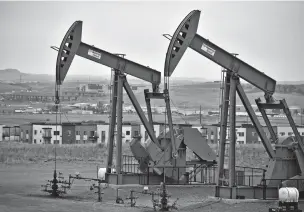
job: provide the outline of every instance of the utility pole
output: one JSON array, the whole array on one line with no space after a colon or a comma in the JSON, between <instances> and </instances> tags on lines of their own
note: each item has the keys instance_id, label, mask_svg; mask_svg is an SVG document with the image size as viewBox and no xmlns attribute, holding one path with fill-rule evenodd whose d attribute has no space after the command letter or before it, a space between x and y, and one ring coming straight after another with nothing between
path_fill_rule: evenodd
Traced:
<instances>
[{"instance_id":1,"label":"utility pole","mask_svg":"<svg viewBox=\"0 0 304 212\"><path fill-rule=\"evenodd\" d=\"M200 106L200 125L202 125L202 119L201 108L201 104Z\"/></svg>"},{"instance_id":2,"label":"utility pole","mask_svg":"<svg viewBox=\"0 0 304 212\"><path fill-rule=\"evenodd\" d=\"M303 118L302 120L303 114L303 109L302 107L300 112L301 116L301 127L303 124Z\"/></svg>"}]
</instances>

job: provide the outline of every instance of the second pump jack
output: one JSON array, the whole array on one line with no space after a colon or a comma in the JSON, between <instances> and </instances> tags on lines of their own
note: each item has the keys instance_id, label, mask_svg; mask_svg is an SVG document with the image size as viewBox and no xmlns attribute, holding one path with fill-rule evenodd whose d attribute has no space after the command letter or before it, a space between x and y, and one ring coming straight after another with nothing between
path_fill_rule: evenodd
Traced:
<instances>
[{"instance_id":1,"label":"second pump jack","mask_svg":"<svg viewBox=\"0 0 304 212\"><path fill-rule=\"evenodd\" d=\"M228 107L230 102L229 120L230 140L229 169L229 185L232 189L236 187L235 164L235 145L236 141L235 134L235 100L237 92L270 158L268 167L266 173L266 185L270 189L267 195L277 196L277 186L281 180L285 186L296 186L296 179L303 179L304 165L304 144L295 124L285 100L281 100L278 102L274 101L273 95L275 91L276 81L213 43L212 42L196 33L200 16L200 10L193 10L182 20L171 39L167 53L165 73L170 76L174 70L188 47L221 66L227 70L222 108L220 136L220 149L217 196L220 196L220 191L224 176L224 159L228 117ZM282 144L276 146L276 152L270 143L277 143L277 137L266 114L265 109L283 109L287 117L295 137L286 139ZM265 103L262 103L261 99L256 99L256 102L271 136L270 140L266 135L240 83L240 78L250 83L265 92ZM304 191L304 186L300 185L299 191ZM235 199L236 192L232 192Z\"/></svg>"}]
</instances>

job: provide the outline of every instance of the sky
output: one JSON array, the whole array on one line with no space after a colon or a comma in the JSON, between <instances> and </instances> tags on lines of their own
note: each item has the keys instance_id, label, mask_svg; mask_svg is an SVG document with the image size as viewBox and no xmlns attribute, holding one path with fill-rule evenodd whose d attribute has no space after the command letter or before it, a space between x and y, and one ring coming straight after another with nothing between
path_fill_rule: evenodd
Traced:
<instances>
[{"instance_id":1,"label":"sky","mask_svg":"<svg viewBox=\"0 0 304 212\"><path fill-rule=\"evenodd\" d=\"M301 63L304 59L304 29L303 25L304 17L304 2L193 2L189 1L149 2L123 2L0 2L0 40L1 44L0 53L0 69L13 68L17 69L24 73L55 74L57 52L51 49L51 45L59 46L68 28L77 20L83 20L82 41L112 53L125 53L127 58L134 61L157 70L163 73L165 57L169 42L162 34L167 33L172 35L184 17L192 10L201 10L201 16L197 33L229 52L239 53L239 58L278 81L293 81L304 80ZM172 76L177 77L203 78L210 80L219 80L221 75L221 67L190 49L188 49L175 70ZM71 75L87 75L110 76L110 68L76 56L73 61L66 79Z\"/></svg>"}]
</instances>

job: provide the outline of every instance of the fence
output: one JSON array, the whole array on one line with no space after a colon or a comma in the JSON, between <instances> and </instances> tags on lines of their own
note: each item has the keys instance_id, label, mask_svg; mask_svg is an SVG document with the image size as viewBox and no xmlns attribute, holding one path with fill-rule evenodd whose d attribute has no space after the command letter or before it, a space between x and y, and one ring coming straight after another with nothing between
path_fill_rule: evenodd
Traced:
<instances>
[{"instance_id":1,"label":"fence","mask_svg":"<svg viewBox=\"0 0 304 212\"><path fill-rule=\"evenodd\" d=\"M123 155L123 173L128 174L134 174L138 175L140 184L152 185L153 184L158 184L161 177L163 180L164 176L163 174L165 171L165 179L168 184L178 184L182 185L187 184L197 184L212 185L216 185L217 181L217 177L218 169L217 165L209 166L204 165L206 164L198 164L189 166L169 167L149 167L144 173L140 171L139 167L139 163L134 156L127 155ZM256 186L261 185L263 177L265 174L266 170L260 168L256 168L241 166L236 166L236 185L241 186ZM224 173L224 178L225 178L223 186L228 186L229 176L229 170L225 168ZM142 161L141 157L138 161Z\"/></svg>"},{"instance_id":2,"label":"fence","mask_svg":"<svg viewBox=\"0 0 304 212\"><path fill-rule=\"evenodd\" d=\"M123 155L123 173L129 173L138 174L142 173L139 168L139 165L138 160L136 160L134 156L127 155Z\"/></svg>"},{"instance_id":3,"label":"fence","mask_svg":"<svg viewBox=\"0 0 304 212\"><path fill-rule=\"evenodd\" d=\"M294 187L298 189L299 190L303 190L304 188L304 179L265 179L266 185L269 187L278 186L280 188L284 186L290 187ZM284 181L287 181L285 185Z\"/></svg>"}]
</instances>

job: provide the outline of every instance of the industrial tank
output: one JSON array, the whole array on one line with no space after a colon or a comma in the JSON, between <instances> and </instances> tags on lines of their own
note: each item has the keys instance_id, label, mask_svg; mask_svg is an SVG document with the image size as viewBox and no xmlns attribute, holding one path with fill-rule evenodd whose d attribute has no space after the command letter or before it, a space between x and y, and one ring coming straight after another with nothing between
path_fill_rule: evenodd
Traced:
<instances>
[{"instance_id":1,"label":"industrial tank","mask_svg":"<svg viewBox=\"0 0 304 212\"><path fill-rule=\"evenodd\" d=\"M299 193L297 188L291 187L284 187L279 189L279 201L282 202L298 202L299 197Z\"/></svg>"},{"instance_id":2,"label":"industrial tank","mask_svg":"<svg viewBox=\"0 0 304 212\"><path fill-rule=\"evenodd\" d=\"M106 168L99 168L98 173L98 179L105 180ZM116 171L116 169L114 168L112 168L112 173L115 173Z\"/></svg>"}]
</instances>

